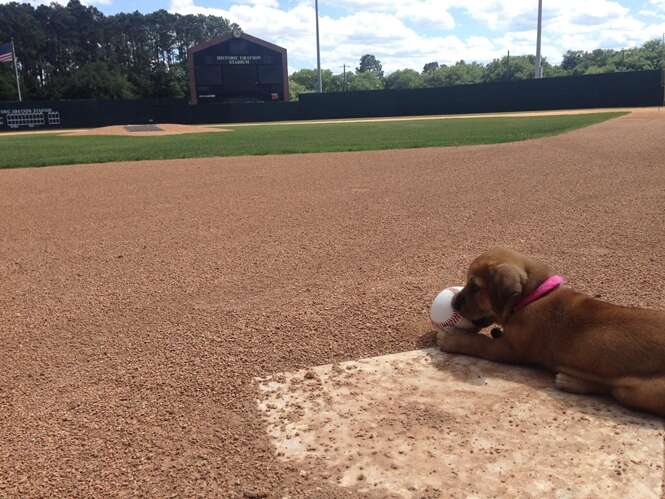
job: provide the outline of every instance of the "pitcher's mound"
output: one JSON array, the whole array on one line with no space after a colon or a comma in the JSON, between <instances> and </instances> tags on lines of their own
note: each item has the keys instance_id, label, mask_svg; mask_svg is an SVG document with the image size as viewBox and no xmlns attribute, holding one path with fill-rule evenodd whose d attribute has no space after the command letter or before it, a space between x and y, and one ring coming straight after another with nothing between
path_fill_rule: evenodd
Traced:
<instances>
[{"instance_id":1,"label":"pitcher's mound","mask_svg":"<svg viewBox=\"0 0 665 499\"><path fill-rule=\"evenodd\" d=\"M169 124L145 124L143 125L125 125L111 126L70 132L63 134L70 136L163 136L200 133L227 132L231 130L207 126L193 125Z\"/></svg>"}]
</instances>

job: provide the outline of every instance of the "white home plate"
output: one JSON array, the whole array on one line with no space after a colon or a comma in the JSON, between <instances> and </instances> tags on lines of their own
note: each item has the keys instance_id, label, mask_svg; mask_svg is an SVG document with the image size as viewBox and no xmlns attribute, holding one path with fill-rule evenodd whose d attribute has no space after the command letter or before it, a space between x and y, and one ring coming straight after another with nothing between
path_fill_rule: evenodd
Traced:
<instances>
[{"instance_id":1,"label":"white home plate","mask_svg":"<svg viewBox=\"0 0 665 499\"><path fill-rule=\"evenodd\" d=\"M434 350L423 350L281 374L260 380L261 398L259 405L281 459L328 467L325 474L341 486L352 486L363 492L376 491L379 495L409 497L539 497L660 498L663 490L664 421L626 410L606 399L565 394L555 389L551 375L537 371L492 363L461 356L450 356Z\"/></svg>"}]
</instances>

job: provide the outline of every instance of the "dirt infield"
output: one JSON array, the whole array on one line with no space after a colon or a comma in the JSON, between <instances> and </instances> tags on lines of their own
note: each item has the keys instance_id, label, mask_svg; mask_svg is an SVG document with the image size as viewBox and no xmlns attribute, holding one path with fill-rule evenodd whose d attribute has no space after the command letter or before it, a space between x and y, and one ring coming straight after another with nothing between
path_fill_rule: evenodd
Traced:
<instances>
[{"instance_id":1,"label":"dirt infield","mask_svg":"<svg viewBox=\"0 0 665 499\"><path fill-rule=\"evenodd\" d=\"M435 149L122 163L0 171L0 337L3 362L0 379L0 496L89 496L112 495L255 497L355 497L354 490L329 485L317 460L295 466L277 458L258 409L256 377L318 365L403 351L430 345L426 307L441 287L461 282L469 260L491 245L506 244L546 260L575 287L618 303L665 308L665 168L665 115L655 111L638 113L558 137L498 145Z\"/></svg>"}]
</instances>

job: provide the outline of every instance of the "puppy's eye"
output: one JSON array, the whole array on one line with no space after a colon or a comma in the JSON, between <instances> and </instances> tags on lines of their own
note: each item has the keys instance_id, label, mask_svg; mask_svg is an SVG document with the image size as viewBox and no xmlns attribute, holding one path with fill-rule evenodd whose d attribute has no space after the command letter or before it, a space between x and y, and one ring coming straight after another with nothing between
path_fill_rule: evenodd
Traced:
<instances>
[{"instance_id":1,"label":"puppy's eye","mask_svg":"<svg viewBox=\"0 0 665 499\"><path fill-rule=\"evenodd\" d=\"M479 289L479 288L478 284L474 281L470 281L469 284L468 289L469 287L469 291L473 293L478 291Z\"/></svg>"}]
</instances>

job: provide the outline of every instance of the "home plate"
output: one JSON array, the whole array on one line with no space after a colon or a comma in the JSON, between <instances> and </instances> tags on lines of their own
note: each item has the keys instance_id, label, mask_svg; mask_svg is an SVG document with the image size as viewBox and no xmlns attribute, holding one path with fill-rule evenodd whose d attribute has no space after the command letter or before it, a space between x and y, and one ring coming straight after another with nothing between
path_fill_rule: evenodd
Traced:
<instances>
[{"instance_id":1,"label":"home plate","mask_svg":"<svg viewBox=\"0 0 665 499\"><path fill-rule=\"evenodd\" d=\"M435 350L422 350L274 375L260 380L260 405L279 458L303 465L323 467L327 478L343 487L352 487L361 493L373 492L383 497L547 497L568 498L591 497L618 497L660 498L663 491L664 426L661 419L632 412L602 398L564 394L553 387L553 376L539 371L496 364L462 356L450 356Z\"/></svg>"}]
</instances>

